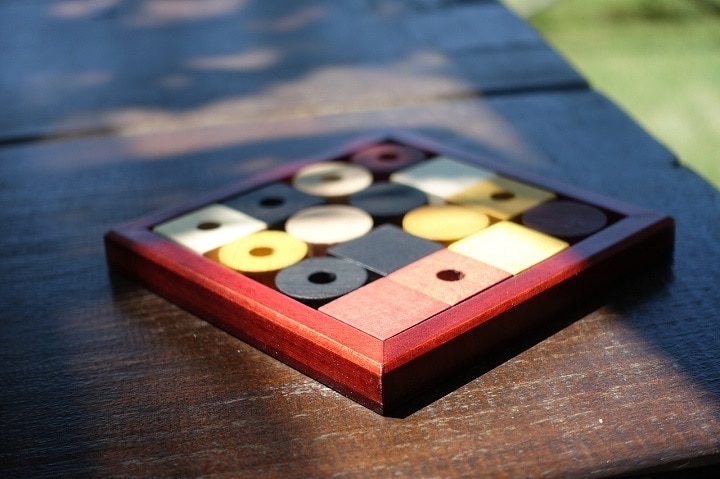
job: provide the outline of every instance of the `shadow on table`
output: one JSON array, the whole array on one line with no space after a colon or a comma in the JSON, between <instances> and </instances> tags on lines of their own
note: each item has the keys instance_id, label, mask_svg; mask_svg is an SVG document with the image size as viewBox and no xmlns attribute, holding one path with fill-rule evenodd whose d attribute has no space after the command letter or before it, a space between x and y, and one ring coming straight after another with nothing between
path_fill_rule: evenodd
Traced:
<instances>
[{"instance_id":1,"label":"shadow on table","mask_svg":"<svg viewBox=\"0 0 720 479\"><path fill-rule=\"evenodd\" d=\"M717 340L717 328L710 317L686 318L674 316L668 312L678 311L689 300L678 296L688 286L685 281L676 279L676 270L686 271L688 261L681 252L688 247L687 239L681 229L679 245L682 249L675 259L675 264L657 264L632 274L605 291L588 293L587 298L578 298L577 306L549 319L546 325L507 345L489 360L460 375L444 387L419 399L398 414L401 418L414 412L550 336L577 320L601 309L646 341L652 350L667 357L678 369L715 397L720 397L720 386L716 380L714 371L720 370L720 360L714 353L713 342ZM281 165L288 161L311 156L314 152L330 150L354 138L378 134L377 130L338 129L333 133L323 132L323 124L318 124L316 134L307 132L296 138L275 138L266 141L256 140L234 146L199 151L191 154L168 153L171 165L163 161L145 163L144 168L151 168L142 181L147 181L147 185L133 183L133 188L151 188L154 179L171 168L175 173L172 189L176 189L188 200L213 188L206 185L215 183L215 187L225 186L223 172L232 171L241 178ZM467 149L474 145L477 153L509 162L524 162L496 146L480 142L476 139L458 137L451 131L430 127L413 129L418 133L429 137L447 139L450 144L457 143L460 148ZM167 189L156 192L153 202L159 209L176 206L184 201L176 195L167 196ZM695 306L700 310L712 310L713 299L709 297L698 297ZM128 205L130 211L142 211L147 205L141 201ZM198 165L213 165L212 170L198 169ZM531 168L544 168L543 164L531 164ZM122 164L113 166L122 169Z\"/></svg>"},{"instance_id":2,"label":"shadow on table","mask_svg":"<svg viewBox=\"0 0 720 479\"><path fill-rule=\"evenodd\" d=\"M39 139L46 131L31 128L38 120L74 131L138 124L183 125L184 113L197 113L211 125L252 118L277 121L255 126L251 120L208 141L181 133L164 136L162 146L140 136L107 139L116 149L97 142L91 156L70 157L66 163L47 157L42 172L93 197L81 198L91 205L81 219L60 222L60 226L100 237L104 231L83 231L86 224L110 226L190 199L225 183L230 175L241 178L301 156L310 155L378 127L399 126L526 167L634 194L624 179L623 161L634 166L626 170L649 183L645 173L665 167L663 155L636 162L646 150L625 138L615 147L607 145L628 125L622 122L615 130L573 135L571 127L594 129L598 97L577 94L566 105L551 94L486 100L490 116L471 113L478 97L456 66L431 48L419 50L414 42L394 44L381 35L369 39L361 34L366 26L351 8L326 22L323 2L281 3L214 0L198 12L190 1L170 9L171 2L135 1L117 2L22 2L20 22L2 35L15 36L26 48L4 50L12 77L36 79L2 97L7 109L0 130L13 138ZM145 436L143 444L125 444L129 457L143 448L182 465L189 464L153 441L154 434L162 435L164 421L174 421L169 437L179 451L192 450L193 440L213 446L215 425L232 420L242 427L245 413L278 425L246 433L263 435L260 449L247 451L256 458L287 452L267 449L275 443L297 445L291 422L272 401L279 397L294 400L272 384L286 384L291 391L301 383L309 392L301 397L312 402L314 382L185 313L129 281L113 279L113 303L119 312L112 320L123 341L112 346L128 355L115 380L125 382L129 415L121 419ZM715 265L703 263L702 251L713 247L709 223L713 204L699 179L684 179L682 205L675 206L670 199L675 178L688 177L683 171L667 173L646 198L679 218L679 245L674 266L656 265L588 298L454 379L413 402L397 416L407 418L599 309L608 311L716 402L720 399L720 333L715 318L718 308ZM53 411L30 411L45 393L72 408L84 398L77 390L89 385L67 373L49 385L30 377L32 389L13 397L19 412L43 419ZM433 100L441 114L416 118L417 110L387 101L419 76L458 80L459 88L412 97L413 104ZM69 443L82 444L88 422L79 411L67 411L49 432ZM358 106L346 100L391 68L396 77L388 96ZM334 110L303 110L304 96L321 98L324 90L336 95ZM356 84L337 87L337 69L364 66ZM66 306L71 313L81 295L61 299L59 293L46 301L48 318L57 318L51 307ZM65 38L65 42L43 41L37 56L21 59L33 47L33 36L20 36L17 31L46 33L50 40ZM65 357L72 356L59 333L46 351ZM42 450L62 460L74 451L62 445L40 446ZM220 449L251 447L252 441L222 437ZM29 445L38 437L25 437L21 422L14 423L16 444ZM45 204L67 200L62 191L46 186ZM320 415L336 396L310 403L310 409ZM28 218L24 222L43 232L46 218ZM169 417L177 400L185 411L180 418ZM95 449L81 460L91 470ZM525 142L518 151L507 152L517 138ZM112 430L99 411L92 419ZM494 133L504 130L508 141L495 141ZM259 384L263 389L246 394L243 389ZM455 51L463 50L462 38L456 37ZM217 398L209 403L200 399L209 393ZM38 114L22 117L25 108ZM21 118L30 120L17 130ZM695 213L687 205L701 205ZM148 390L162 394L148 398ZM277 131L262 131L278 124ZM416 93L428 85L418 83Z\"/></svg>"},{"instance_id":3,"label":"shadow on table","mask_svg":"<svg viewBox=\"0 0 720 479\"><path fill-rule=\"evenodd\" d=\"M141 131L185 123L216 124L241 119L307 115L425 101L491 91L505 92L526 89L584 87L586 83L529 28L494 2L378 2L362 0L343 2L342 7L327 0L300 1L210 0L203 2L171 2L152 0L114 1L31 2L0 7L0 29L16 48L0 50L0 60L6 67L0 77L7 86L0 94L5 113L0 119L0 138L4 143L25 142L56 136Z\"/></svg>"}]
</instances>

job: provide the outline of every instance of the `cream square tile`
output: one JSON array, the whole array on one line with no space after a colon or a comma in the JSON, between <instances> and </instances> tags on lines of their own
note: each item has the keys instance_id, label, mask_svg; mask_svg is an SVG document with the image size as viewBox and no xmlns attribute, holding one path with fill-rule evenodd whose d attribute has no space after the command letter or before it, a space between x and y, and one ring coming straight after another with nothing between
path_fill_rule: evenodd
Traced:
<instances>
[{"instance_id":1,"label":"cream square tile","mask_svg":"<svg viewBox=\"0 0 720 479\"><path fill-rule=\"evenodd\" d=\"M156 226L153 230L157 233L170 239L198 253L202 254L239 238L267 228L266 223L226 206L214 204L192 212Z\"/></svg>"},{"instance_id":2,"label":"cream square tile","mask_svg":"<svg viewBox=\"0 0 720 479\"><path fill-rule=\"evenodd\" d=\"M502 221L448 246L450 250L496 267L511 273L516 274L550 257L568 247L568 243L512 222Z\"/></svg>"}]
</instances>

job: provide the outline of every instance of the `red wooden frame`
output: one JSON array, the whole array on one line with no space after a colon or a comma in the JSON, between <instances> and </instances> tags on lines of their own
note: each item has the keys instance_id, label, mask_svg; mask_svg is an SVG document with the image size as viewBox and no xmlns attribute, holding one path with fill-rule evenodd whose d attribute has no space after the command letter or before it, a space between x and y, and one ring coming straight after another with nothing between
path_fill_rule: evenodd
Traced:
<instances>
[{"instance_id":1,"label":"red wooden frame","mask_svg":"<svg viewBox=\"0 0 720 479\"><path fill-rule=\"evenodd\" d=\"M495 348L545 320L554 313L591 294L593 290L649 263L672 255L675 223L672 218L534 175L468 153L447 148L404 133L391 133L361 140L323 157L293 163L211 194L185 205L114 228L105 235L106 255L110 267L137 280L167 299L380 414L390 414L415 396L448 379L491 352ZM602 208L616 218L611 225L537 265L501 283L503 289L491 288L386 340L382 341L172 242L152 232L153 226L212 202L221 200L266 183L286 178L304 164L343 157L382 141L394 141L477 164L502 174Z\"/></svg>"}]
</instances>

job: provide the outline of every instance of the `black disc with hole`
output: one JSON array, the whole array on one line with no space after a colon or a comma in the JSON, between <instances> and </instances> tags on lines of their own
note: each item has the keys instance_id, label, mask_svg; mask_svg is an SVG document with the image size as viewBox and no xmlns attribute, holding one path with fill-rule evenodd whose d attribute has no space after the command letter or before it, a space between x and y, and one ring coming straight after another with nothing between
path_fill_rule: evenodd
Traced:
<instances>
[{"instance_id":1,"label":"black disc with hole","mask_svg":"<svg viewBox=\"0 0 720 479\"><path fill-rule=\"evenodd\" d=\"M325 203L322 199L299 191L283 183L277 182L227 200L223 203L228 206L260 220L271 226L277 226L293 214L303 209Z\"/></svg>"},{"instance_id":2,"label":"black disc with hole","mask_svg":"<svg viewBox=\"0 0 720 479\"><path fill-rule=\"evenodd\" d=\"M279 272L275 279L276 288L281 292L297 300L314 307L318 307L325 303L337 298L364 285L368 279L368 271L360 266L341 259L329 257L317 257L304 260Z\"/></svg>"},{"instance_id":3,"label":"black disc with hole","mask_svg":"<svg viewBox=\"0 0 720 479\"><path fill-rule=\"evenodd\" d=\"M549 235L566 240L577 240L590 235L603 228L607 223L607 216L600 210L587 204L562 200L542 204L524 213L521 218L521 222L526 226Z\"/></svg>"},{"instance_id":4,"label":"black disc with hole","mask_svg":"<svg viewBox=\"0 0 720 479\"><path fill-rule=\"evenodd\" d=\"M424 160L426 155L419 150L412 148L395 144L388 143L367 148L354 155L351 159L352 162L364 166L377 175L382 176L388 175L393 172Z\"/></svg>"},{"instance_id":5,"label":"black disc with hole","mask_svg":"<svg viewBox=\"0 0 720 479\"><path fill-rule=\"evenodd\" d=\"M378 223L387 221L394 222L399 222L406 213L416 208L427 204L427 194L410 186L398 183L377 182L364 190L353 195L349 199L349 204L368 212Z\"/></svg>"}]
</instances>

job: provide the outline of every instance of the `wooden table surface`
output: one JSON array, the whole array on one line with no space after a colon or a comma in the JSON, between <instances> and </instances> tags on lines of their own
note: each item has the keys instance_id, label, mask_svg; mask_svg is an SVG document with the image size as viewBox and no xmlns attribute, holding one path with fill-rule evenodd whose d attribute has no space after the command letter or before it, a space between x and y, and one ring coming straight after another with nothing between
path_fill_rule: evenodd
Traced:
<instances>
[{"instance_id":1,"label":"wooden table surface","mask_svg":"<svg viewBox=\"0 0 720 479\"><path fill-rule=\"evenodd\" d=\"M707 475L720 460L720 194L678 162L619 109L590 87L528 27L495 2L456 2L448 0L322 2L214 0L80 1L10 0L0 4L0 202L2 284L0 288L0 477L594 477L652 475L698 468ZM108 273L101 236L111 227L299 157L321 153L345 141L386 128L405 129L465 150L486 153L510 164L673 215L677 221L677 243L673 264L658 264L603 291L594 291L548 325L417 401L416 407L401 417L381 417L125 279Z\"/></svg>"}]
</instances>

